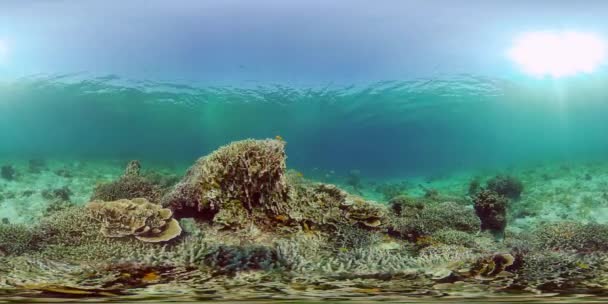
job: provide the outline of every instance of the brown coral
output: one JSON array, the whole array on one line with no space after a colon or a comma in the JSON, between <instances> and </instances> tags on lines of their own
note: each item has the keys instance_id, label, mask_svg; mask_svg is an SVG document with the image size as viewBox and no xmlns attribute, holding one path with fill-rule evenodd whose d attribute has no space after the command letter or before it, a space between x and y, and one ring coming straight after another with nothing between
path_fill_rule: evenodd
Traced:
<instances>
[{"instance_id":1,"label":"brown coral","mask_svg":"<svg viewBox=\"0 0 608 304\"><path fill-rule=\"evenodd\" d=\"M163 208L159 205L154 204L143 198L138 198L131 200L123 199L110 202L94 201L88 204L89 209L93 218L102 223L101 233L107 237L119 237L134 236L138 239L147 242L161 242L173 239L181 234L181 228L176 220L172 218L172 214L171 210Z\"/></svg>"},{"instance_id":2,"label":"brown coral","mask_svg":"<svg viewBox=\"0 0 608 304\"><path fill-rule=\"evenodd\" d=\"M507 222L506 213L506 209L509 202L507 198L491 190L483 190L474 197L474 207L477 215L481 221L481 230L483 231L487 230L499 237L503 235Z\"/></svg>"},{"instance_id":3,"label":"brown coral","mask_svg":"<svg viewBox=\"0 0 608 304\"><path fill-rule=\"evenodd\" d=\"M231 229L239 229L253 225L268 231L292 231L296 229L333 231L337 225L356 225L368 229L379 229L388 223L385 206L368 202L359 197L351 195L333 185L304 182L300 175L299 183L287 178L284 153L285 141L270 140L246 140L232 143L219 149L206 157L201 158L190 168L185 177L173 190L163 197L162 205L173 210L177 217L195 217Z\"/></svg>"},{"instance_id":4,"label":"brown coral","mask_svg":"<svg viewBox=\"0 0 608 304\"><path fill-rule=\"evenodd\" d=\"M224 146L207 156L200 158L188 171L185 178L170 192L162 200L162 204L176 212L178 217L193 216L207 218L211 218L225 205L237 199L249 213L255 208L276 210L282 201L286 198L288 191L285 175L285 154L284 150L285 142L277 140L243 140Z\"/></svg>"},{"instance_id":5,"label":"brown coral","mask_svg":"<svg viewBox=\"0 0 608 304\"><path fill-rule=\"evenodd\" d=\"M161 186L154 183L144 176L139 175L141 167L139 162L135 160L128 163L124 173L118 180L107 183L98 184L95 188L91 200L113 201L123 199L145 198L152 202L158 202L164 190Z\"/></svg>"}]
</instances>

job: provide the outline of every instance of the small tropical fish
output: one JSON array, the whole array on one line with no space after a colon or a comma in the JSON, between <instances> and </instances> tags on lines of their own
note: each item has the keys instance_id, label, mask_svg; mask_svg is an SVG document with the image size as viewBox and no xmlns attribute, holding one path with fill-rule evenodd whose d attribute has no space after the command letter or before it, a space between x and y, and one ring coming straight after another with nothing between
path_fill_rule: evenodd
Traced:
<instances>
[{"instance_id":1,"label":"small tropical fish","mask_svg":"<svg viewBox=\"0 0 608 304\"><path fill-rule=\"evenodd\" d=\"M278 135L277 136L276 134L275 139L283 142L285 141L282 136Z\"/></svg>"},{"instance_id":2,"label":"small tropical fish","mask_svg":"<svg viewBox=\"0 0 608 304\"><path fill-rule=\"evenodd\" d=\"M142 282L147 283L153 282L157 281L160 277L156 272L149 272L144 275L142 279Z\"/></svg>"},{"instance_id":3,"label":"small tropical fish","mask_svg":"<svg viewBox=\"0 0 608 304\"><path fill-rule=\"evenodd\" d=\"M282 222L286 222L288 221L288 217L285 215L279 215L275 216L275 219Z\"/></svg>"}]
</instances>

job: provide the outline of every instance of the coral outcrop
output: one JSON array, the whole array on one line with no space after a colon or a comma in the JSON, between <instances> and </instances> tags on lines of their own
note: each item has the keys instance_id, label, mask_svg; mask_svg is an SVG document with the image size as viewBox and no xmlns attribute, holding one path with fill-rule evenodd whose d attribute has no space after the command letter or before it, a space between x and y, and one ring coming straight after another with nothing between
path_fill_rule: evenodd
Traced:
<instances>
[{"instance_id":1,"label":"coral outcrop","mask_svg":"<svg viewBox=\"0 0 608 304\"><path fill-rule=\"evenodd\" d=\"M499 175L487 181L486 189L493 191L510 199L516 200L519 199L524 189L523 183L518 179L512 176Z\"/></svg>"},{"instance_id":2,"label":"coral outcrop","mask_svg":"<svg viewBox=\"0 0 608 304\"><path fill-rule=\"evenodd\" d=\"M225 205L239 201L244 209L251 212L256 208L279 211L281 203L285 202L288 194L288 188L285 177L286 166L284 148L286 142L278 140L244 140L222 147L209 155L201 158L189 169L184 179L175 186L173 190L163 197L162 202L163 206L170 208L175 212L178 217L194 213L198 213L197 217L212 218Z\"/></svg>"},{"instance_id":3,"label":"coral outcrop","mask_svg":"<svg viewBox=\"0 0 608 304\"><path fill-rule=\"evenodd\" d=\"M200 159L188 171L184 179L162 199L163 206L172 209L178 217L194 217L230 229L242 229L253 225L263 230L273 232L314 231L333 232L340 226L356 226L371 230L385 228L389 221L386 207L347 193L333 185L304 182L289 182L285 164L284 141L276 140L245 140L225 146L207 156Z\"/></svg>"},{"instance_id":4,"label":"coral outcrop","mask_svg":"<svg viewBox=\"0 0 608 304\"><path fill-rule=\"evenodd\" d=\"M163 208L159 205L151 203L143 198L138 198L131 200L123 199L109 202L95 201L89 203L87 207L90 209L92 218L102 223L101 233L107 237L122 237L133 236L138 239L145 242L165 242L177 237L181 234L182 230L177 220L173 219L171 210Z\"/></svg>"},{"instance_id":5,"label":"coral outcrop","mask_svg":"<svg viewBox=\"0 0 608 304\"><path fill-rule=\"evenodd\" d=\"M113 201L115 200L124 199L145 198L150 201L158 203L163 193L164 189L160 186L155 184L146 178L140 175L140 171L141 167L139 161L131 161L127 166L123 175L118 180L97 185L91 198L91 200Z\"/></svg>"},{"instance_id":6,"label":"coral outcrop","mask_svg":"<svg viewBox=\"0 0 608 304\"><path fill-rule=\"evenodd\" d=\"M491 190L482 190L474 197L474 205L475 211L481 222L481 231L489 231L499 237L503 235L507 223L506 210L508 202L507 198Z\"/></svg>"}]
</instances>

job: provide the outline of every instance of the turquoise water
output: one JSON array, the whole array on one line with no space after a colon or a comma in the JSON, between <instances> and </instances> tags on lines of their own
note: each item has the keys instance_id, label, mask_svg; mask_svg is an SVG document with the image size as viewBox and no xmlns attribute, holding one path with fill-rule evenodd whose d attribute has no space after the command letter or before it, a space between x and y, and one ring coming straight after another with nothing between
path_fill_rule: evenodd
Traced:
<instances>
[{"instance_id":1,"label":"turquoise water","mask_svg":"<svg viewBox=\"0 0 608 304\"><path fill-rule=\"evenodd\" d=\"M109 1L6 1L0 3L0 303L65 302L280 302L284 303L461 302L605 303L608 292L608 71L604 62L572 72L571 67L595 55L583 42L535 41L538 48L552 46L539 55L529 50L520 56L528 65L541 64L541 75L534 75L509 54L519 34L535 31L592 33L602 39L608 5L604 0L581 3L558 1L472 1L466 3L426 0L369 2L361 1L203 1L185 0L169 3L157 0Z\"/></svg>"},{"instance_id":2,"label":"turquoise water","mask_svg":"<svg viewBox=\"0 0 608 304\"><path fill-rule=\"evenodd\" d=\"M293 86L258 83L240 86L197 86L122 79L116 76L89 78L85 76L30 77L4 82L0 93L2 109L0 151L3 155L91 158L123 157L188 164L221 145L244 138L273 138L278 135L288 142L289 165L311 175L314 167L345 174L354 168L370 178L441 173L457 170L549 161L580 161L602 159L608 150L606 142L607 126L604 121L608 108L604 101L608 92L604 85L605 77L597 75L565 80L510 80L469 75L458 75L450 77L391 81L345 86Z\"/></svg>"}]
</instances>

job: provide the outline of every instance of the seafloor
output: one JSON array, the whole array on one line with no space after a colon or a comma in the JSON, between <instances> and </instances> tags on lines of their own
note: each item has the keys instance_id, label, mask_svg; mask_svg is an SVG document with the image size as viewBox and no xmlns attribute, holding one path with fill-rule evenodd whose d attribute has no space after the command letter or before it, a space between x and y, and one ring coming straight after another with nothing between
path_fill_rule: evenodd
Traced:
<instances>
[{"instance_id":1,"label":"seafloor","mask_svg":"<svg viewBox=\"0 0 608 304\"><path fill-rule=\"evenodd\" d=\"M389 180L370 179L357 170L342 174L318 169L307 175L286 168L284 141L278 140L245 140L222 147L187 168L183 166L122 160L1 159L0 189L0 302L69 301L234 301L241 300L258 301L313 302L323 300L344 301L475 302L494 301L517 302L606 302L608 279L608 162L550 163Z\"/></svg>"}]
</instances>

